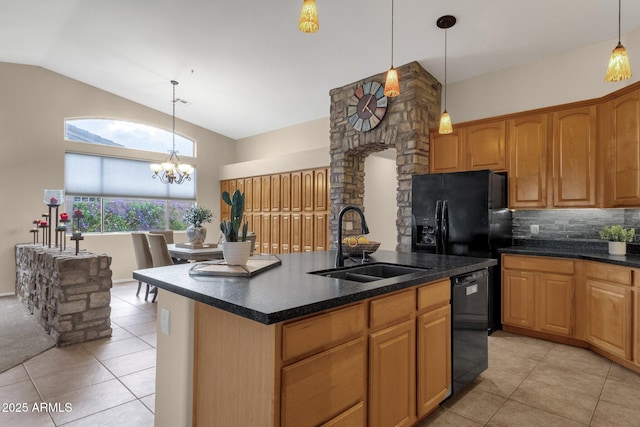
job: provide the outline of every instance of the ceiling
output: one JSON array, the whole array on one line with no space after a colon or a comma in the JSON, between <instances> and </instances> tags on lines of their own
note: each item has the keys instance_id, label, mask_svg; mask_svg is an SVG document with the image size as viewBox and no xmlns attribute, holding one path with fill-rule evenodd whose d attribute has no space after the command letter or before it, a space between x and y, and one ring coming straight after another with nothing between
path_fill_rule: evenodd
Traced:
<instances>
[{"instance_id":1,"label":"ceiling","mask_svg":"<svg viewBox=\"0 0 640 427\"><path fill-rule=\"evenodd\" d=\"M303 0L55 0L0 0L0 61L40 66L171 115L171 79L179 80L176 95L189 104L177 104L177 117L234 139L238 139L329 116L329 90L387 70L391 63L391 0L317 0L321 30L313 35L299 32L296 25ZM617 38L617 1L611 0L396 0L394 15L394 66L417 61L440 81L444 80L444 32L435 25L438 16L453 14L458 23L448 31L447 79L450 83L577 48L611 40L612 50ZM640 23L640 0L622 0L622 38ZM640 46L626 46L632 55L640 55ZM603 76L609 52L603 52Z\"/></svg>"}]
</instances>

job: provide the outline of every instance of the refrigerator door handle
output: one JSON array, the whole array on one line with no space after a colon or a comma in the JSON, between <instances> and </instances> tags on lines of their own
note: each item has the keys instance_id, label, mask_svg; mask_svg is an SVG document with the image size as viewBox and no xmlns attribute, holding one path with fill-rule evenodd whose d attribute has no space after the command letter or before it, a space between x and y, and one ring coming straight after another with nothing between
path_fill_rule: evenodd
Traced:
<instances>
[{"instance_id":1,"label":"refrigerator door handle","mask_svg":"<svg viewBox=\"0 0 640 427\"><path fill-rule=\"evenodd\" d=\"M448 204L446 199L442 203L441 223L442 235L442 249L441 253L446 255L449 242L449 238L448 215Z\"/></svg>"},{"instance_id":2,"label":"refrigerator door handle","mask_svg":"<svg viewBox=\"0 0 640 427\"><path fill-rule=\"evenodd\" d=\"M435 216L435 235L436 253L441 253L442 237L442 203L441 199L436 201Z\"/></svg>"}]
</instances>

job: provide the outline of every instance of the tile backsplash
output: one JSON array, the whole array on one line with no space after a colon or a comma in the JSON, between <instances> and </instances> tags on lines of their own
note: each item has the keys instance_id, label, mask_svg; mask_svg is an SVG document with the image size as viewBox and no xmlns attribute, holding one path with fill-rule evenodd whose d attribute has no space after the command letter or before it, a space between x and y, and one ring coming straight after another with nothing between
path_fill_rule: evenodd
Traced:
<instances>
[{"instance_id":1,"label":"tile backsplash","mask_svg":"<svg viewBox=\"0 0 640 427\"><path fill-rule=\"evenodd\" d=\"M599 239L599 232L604 226L615 225L621 225L627 228L636 228L636 241L640 241L640 209L556 209L552 210L517 210L513 211L512 221L513 239L537 239L556 240L579 239ZM537 235L531 235L531 225L539 225L539 231Z\"/></svg>"}]
</instances>

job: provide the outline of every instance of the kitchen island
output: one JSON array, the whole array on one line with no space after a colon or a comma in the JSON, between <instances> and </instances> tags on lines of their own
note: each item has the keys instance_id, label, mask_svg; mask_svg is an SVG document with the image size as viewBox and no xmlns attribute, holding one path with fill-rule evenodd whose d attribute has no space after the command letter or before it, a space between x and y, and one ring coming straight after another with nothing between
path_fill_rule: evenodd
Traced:
<instances>
[{"instance_id":1,"label":"kitchen island","mask_svg":"<svg viewBox=\"0 0 640 427\"><path fill-rule=\"evenodd\" d=\"M401 419L410 426L440 403L450 382L450 277L494 266L497 261L489 259L380 251L371 256L371 263L388 263L424 268L416 273L364 283L308 273L333 268L335 251L280 255L283 264L250 278L189 276L190 264L134 271L134 278L159 287L156 399L156 425L192 425L206 425L313 425L331 421L335 425L383 423L385 419ZM406 384L403 391L384 396L385 383ZM169 331L161 325L169 313L171 318ZM377 402L388 402L389 397L394 400L383 408ZM385 410L387 406L399 409L392 414ZM434 382L426 381L431 371L434 375ZM382 368L391 361L392 369Z\"/></svg>"}]
</instances>

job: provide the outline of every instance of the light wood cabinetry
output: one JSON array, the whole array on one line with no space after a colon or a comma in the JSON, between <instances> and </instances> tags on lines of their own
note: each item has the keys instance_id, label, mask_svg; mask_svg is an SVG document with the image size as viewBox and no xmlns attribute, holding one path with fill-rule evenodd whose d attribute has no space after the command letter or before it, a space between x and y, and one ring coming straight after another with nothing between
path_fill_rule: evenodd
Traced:
<instances>
[{"instance_id":1,"label":"light wood cabinetry","mask_svg":"<svg viewBox=\"0 0 640 427\"><path fill-rule=\"evenodd\" d=\"M502 320L504 324L570 337L574 336L575 324L575 261L566 259L536 257L513 255L503 255L502 309L503 315Z\"/></svg>"},{"instance_id":2,"label":"light wood cabinetry","mask_svg":"<svg viewBox=\"0 0 640 427\"><path fill-rule=\"evenodd\" d=\"M558 111L553 114L553 152L552 156L553 186L553 207L593 207L597 206L596 193L597 125L596 105L581 107Z\"/></svg>"},{"instance_id":3,"label":"light wood cabinetry","mask_svg":"<svg viewBox=\"0 0 640 427\"><path fill-rule=\"evenodd\" d=\"M464 133L457 129L452 133L441 135L436 132L432 132L430 136L430 173L442 173L463 171L465 167L464 162Z\"/></svg>"},{"instance_id":4,"label":"light wood cabinetry","mask_svg":"<svg viewBox=\"0 0 640 427\"><path fill-rule=\"evenodd\" d=\"M590 262L586 262L586 308L587 320L586 337L588 342L609 353L627 360L632 360L632 348L633 318L632 314L633 304L632 277L631 269Z\"/></svg>"},{"instance_id":5,"label":"light wood cabinetry","mask_svg":"<svg viewBox=\"0 0 640 427\"><path fill-rule=\"evenodd\" d=\"M608 114L611 145L609 155L609 174L606 186L606 190L612 194L611 206L615 207L630 206L640 206L640 88L615 98L607 103L605 110Z\"/></svg>"},{"instance_id":6,"label":"light wood cabinetry","mask_svg":"<svg viewBox=\"0 0 640 427\"><path fill-rule=\"evenodd\" d=\"M515 118L508 121L509 171L509 206L513 208L538 208L547 206L547 144L548 140L547 129L547 114L536 114L528 116Z\"/></svg>"},{"instance_id":7,"label":"light wood cabinetry","mask_svg":"<svg viewBox=\"0 0 640 427\"><path fill-rule=\"evenodd\" d=\"M256 250L261 253L284 253L306 251L323 251L329 249L328 198L329 185L328 168L319 168L309 170L243 178L235 180L225 180L220 182L221 191L242 188L245 193L245 211L246 219L249 223L249 231L256 233ZM226 219L229 214L229 206L221 201L221 216Z\"/></svg>"}]
</instances>

